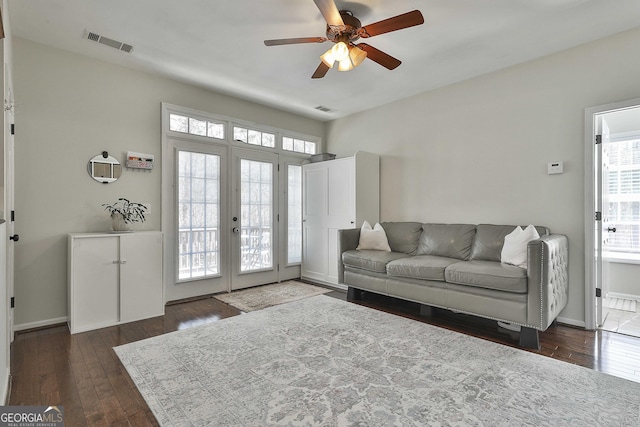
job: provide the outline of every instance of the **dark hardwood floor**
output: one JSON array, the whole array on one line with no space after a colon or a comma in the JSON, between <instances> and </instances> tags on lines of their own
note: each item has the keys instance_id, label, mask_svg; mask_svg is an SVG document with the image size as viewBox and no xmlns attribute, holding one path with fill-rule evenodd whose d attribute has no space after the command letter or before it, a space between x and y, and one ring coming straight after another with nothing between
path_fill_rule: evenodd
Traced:
<instances>
[{"instance_id":1,"label":"dark hardwood floor","mask_svg":"<svg viewBox=\"0 0 640 427\"><path fill-rule=\"evenodd\" d=\"M18 333L11 348L11 362L12 386L9 405L60 405L64 407L65 421L68 426L138 426L159 425L111 347L237 315L242 312L213 298L207 298L167 306L165 316L78 334L70 335L66 325ZM640 382L640 339L604 331L593 332L567 326L557 325L540 334L541 350L531 352ZM359 304L511 346L517 347L517 334L498 328L495 322L471 316L456 314L443 310L435 310L430 317L419 316L419 305L372 294L366 292ZM334 291L326 295L346 300L344 292Z\"/></svg>"}]
</instances>

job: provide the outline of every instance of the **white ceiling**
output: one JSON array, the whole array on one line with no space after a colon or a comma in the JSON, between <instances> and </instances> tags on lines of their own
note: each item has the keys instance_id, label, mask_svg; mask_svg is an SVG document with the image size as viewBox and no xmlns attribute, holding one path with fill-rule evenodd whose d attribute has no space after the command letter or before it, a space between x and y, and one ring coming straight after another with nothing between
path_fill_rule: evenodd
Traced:
<instances>
[{"instance_id":1,"label":"white ceiling","mask_svg":"<svg viewBox=\"0 0 640 427\"><path fill-rule=\"evenodd\" d=\"M321 120L331 120L569 48L629 29L640 26L640 0L380 0L336 1L338 8L351 10L365 25L416 9L423 13L426 24L366 39L367 43L403 61L396 70L390 71L369 60L350 72L329 71L325 78L312 80L311 75L320 62L319 57L331 43L265 47L262 40L294 37L325 36L325 21L312 0L8 0L12 35L129 67L150 71L216 91ZM133 45L133 53L127 54L82 38L86 30ZM315 110L317 106L329 107L333 112L325 113Z\"/></svg>"}]
</instances>

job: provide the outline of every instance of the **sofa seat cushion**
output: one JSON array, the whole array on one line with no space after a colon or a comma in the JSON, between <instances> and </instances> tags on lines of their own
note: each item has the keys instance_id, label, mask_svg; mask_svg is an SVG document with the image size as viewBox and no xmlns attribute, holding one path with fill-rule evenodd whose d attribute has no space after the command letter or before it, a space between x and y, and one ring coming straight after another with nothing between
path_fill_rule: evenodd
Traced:
<instances>
[{"instance_id":1,"label":"sofa seat cushion","mask_svg":"<svg viewBox=\"0 0 640 427\"><path fill-rule=\"evenodd\" d=\"M450 258L427 255L419 255L395 260L388 263L386 268L388 276L407 278L428 280L445 281L445 269L450 265L459 262L459 260Z\"/></svg>"},{"instance_id":2,"label":"sofa seat cushion","mask_svg":"<svg viewBox=\"0 0 640 427\"><path fill-rule=\"evenodd\" d=\"M445 280L450 283L516 293L527 293L527 270L516 266L503 264L498 262L488 261L474 260L472 261L463 261L452 264L445 269Z\"/></svg>"},{"instance_id":3,"label":"sofa seat cushion","mask_svg":"<svg viewBox=\"0 0 640 427\"><path fill-rule=\"evenodd\" d=\"M342 255L342 261L345 266L353 267L369 271L381 273L386 273L386 267L389 262L402 258L409 257L409 255L403 253L371 250L350 250L344 252Z\"/></svg>"}]
</instances>

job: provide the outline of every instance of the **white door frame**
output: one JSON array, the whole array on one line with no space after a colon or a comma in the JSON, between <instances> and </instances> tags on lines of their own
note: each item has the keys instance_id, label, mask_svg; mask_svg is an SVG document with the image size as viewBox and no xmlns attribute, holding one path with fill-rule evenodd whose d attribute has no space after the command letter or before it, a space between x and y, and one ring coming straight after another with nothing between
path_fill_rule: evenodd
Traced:
<instances>
[{"instance_id":1,"label":"white door frame","mask_svg":"<svg viewBox=\"0 0 640 427\"><path fill-rule=\"evenodd\" d=\"M584 233L585 247L585 327L589 330L596 330L597 324L596 307L597 303L596 294L596 268L594 260L595 246L595 238L594 231L596 226L595 213L595 190L596 186L595 177L595 137L597 129L595 116L601 114L640 106L640 98L634 99L597 106L585 108L585 147L584 151L585 155L584 163L585 177L585 189L584 220L585 226Z\"/></svg>"}]
</instances>

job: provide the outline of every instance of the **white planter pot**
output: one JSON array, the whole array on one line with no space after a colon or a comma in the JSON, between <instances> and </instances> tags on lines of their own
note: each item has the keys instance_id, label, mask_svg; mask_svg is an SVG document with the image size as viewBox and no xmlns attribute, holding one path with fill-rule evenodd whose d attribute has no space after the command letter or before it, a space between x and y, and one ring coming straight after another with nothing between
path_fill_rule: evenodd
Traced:
<instances>
[{"instance_id":1,"label":"white planter pot","mask_svg":"<svg viewBox=\"0 0 640 427\"><path fill-rule=\"evenodd\" d=\"M124 219L121 214L117 213L115 213L111 215L112 223L112 229L114 232L123 231L129 231L130 224L126 223Z\"/></svg>"}]
</instances>

